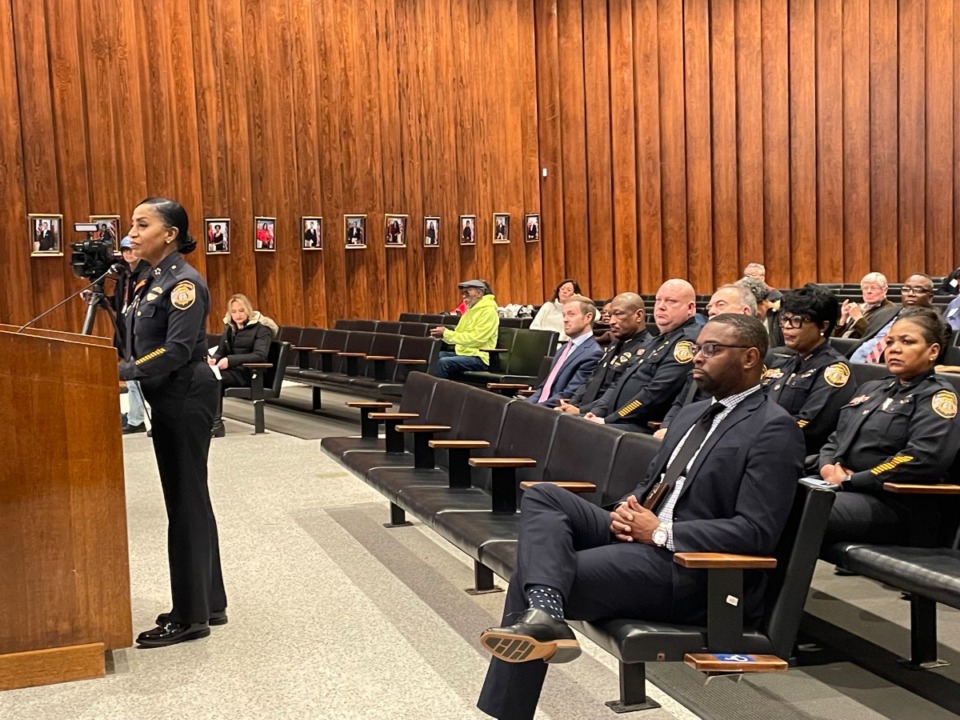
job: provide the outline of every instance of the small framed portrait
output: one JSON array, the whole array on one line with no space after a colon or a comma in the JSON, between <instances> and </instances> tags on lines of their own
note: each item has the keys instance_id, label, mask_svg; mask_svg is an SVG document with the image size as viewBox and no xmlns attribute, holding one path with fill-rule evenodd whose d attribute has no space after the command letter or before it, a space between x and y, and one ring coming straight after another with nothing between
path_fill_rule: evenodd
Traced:
<instances>
[{"instance_id":1,"label":"small framed portrait","mask_svg":"<svg viewBox=\"0 0 960 720\"><path fill-rule=\"evenodd\" d=\"M302 250L323 250L323 218L319 216L303 216L301 219Z\"/></svg>"},{"instance_id":2,"label":"small framed portrait","mask_svg":"<svg viewBox=\"0 0 960 720\"><path fill-rule=\"evenodd\" d=\"M344 214L344 221L345 245L346 249L364 249L366 246L366 215L362 214Z\"/></svg>"},{"instance_id":3,"label":"small framed portrait","mask_svg":"<svg viewBox=\"0 0 960 720\"><path fill-rule=\"evenodd\" d=\"M493 242L497 244L505 244L510 242L510 217L509 213L494 213L493 218Z\"/></svg>"},{"instance_id":4,"label":"small framed portrait","mask_svg":"<svg viewBox=\"0 0 960 720\"><path fill-rule=\"evenodd\" d=\"M408 215L388 214L385 217L385 245L389 247L405 248L407 243L406 235Z\"/></svg>"},{"instance_id":5,"label":"small framed portrait","mask_svg":"<svg viewBox=\"0 0 960 720\"><path fill-rule=\"evenodd\" d=\"M97 230L93 235L93 239L108 242L113 249L115 253L119 253L119 242L121 238L120 229L120 215L89 215L89 221L96 224Z\"/></svg>"},{"instance_id":6,"label":"small framed portrait","mask_svg":"<svg viewBox=\"0 0 960 720\"><path fill-rule=\"evenodd\" d=\"M62 256L62 230L63 216L59 214L28 214L31 254L33 256Z\"/></svg>"},{"instance_id":7,"label":"small framed portrait","mask_svg":"<svg viewBox=\"0 0 960 720\"><path fill-rule=\"evenodd\" d=\"M476 245L476 215L461 215L459 219L459 236L461 245Z\"/></svg>"},{"instance_id":8,"label":"small framed portrait","mask_svg":"<svg viewBox=\"0 0 960 720\"><path fill-rule=\"evenodd\" d=\"M254 247L255 251L266 252L274 252L276 249L275 232L276 226L276 218L257 216L255 219L255 240Z\"/></svg>"},{"instance_id":9,"label":"small framed portrait","mask_svg":"<svg viewBox=\"0 0 960 720\"><path fill-rule=\"evenodd\" d=\"M423 247L438 247L440 239L440 230L441 218L433 216L431 217L425 217L423 223Z\"/></svg>"},{"instance_id":10,"label":"small framed portrait","mask_svg":"<svg viewBox=\"0 0 960 720\"><path fill-rule=\"evenodd\" d=\"M539 214L527 214L525 217L525 238L526 242L538 242L540 239L540 218Z\"/></svg>"},{"instance_id":11,"label":"small framed portrait","mask_svg":"<svg viewBox=\"0 0 960 720\"><path fill-rule=\"evenodd\" d=\"M230 232L230 219L226 218L209 218L205 220L205 232L206 252L211 255L218 254L229 254L230 250L231 237Z\"/></svg>"}]
</instances>

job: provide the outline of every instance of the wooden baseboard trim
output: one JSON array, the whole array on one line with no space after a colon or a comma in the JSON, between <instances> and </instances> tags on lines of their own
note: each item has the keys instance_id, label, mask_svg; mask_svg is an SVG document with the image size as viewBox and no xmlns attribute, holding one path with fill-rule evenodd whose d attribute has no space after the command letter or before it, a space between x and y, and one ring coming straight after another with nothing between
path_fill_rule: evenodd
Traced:
<instances>
[{"instance_id":1,"label":"wooden baseboard trim","mask_svg":"<svg viewBox=\"0 0 960 720\"><path fill-rule=\"evenodd\" d=\"M105 648L103 643L92 643L16 653L0 654L0 690L8 690L103 677L105 673Z\"/></svg>"}]
</instances>

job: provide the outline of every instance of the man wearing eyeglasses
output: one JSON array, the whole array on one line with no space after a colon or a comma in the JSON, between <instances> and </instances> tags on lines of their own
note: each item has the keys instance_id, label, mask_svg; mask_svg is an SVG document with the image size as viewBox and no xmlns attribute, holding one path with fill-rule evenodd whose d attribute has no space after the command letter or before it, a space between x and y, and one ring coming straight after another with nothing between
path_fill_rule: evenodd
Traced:
<instances>
[{"instance_id":1,"label":"man wearing eyeglasses","mask_svg":"<svg viewBox=\"0 0 960 720\"><path fill-rule=\"evenodd\" d=\"M516 567L506 596L502 625L481 633L481 646L493 656L477 707L499 720L533 720L548 664L568 662L580 655L579 643L564 618L592 621L608 618L629 618L703 625L707 606L707 573L676 566L672 555L677 552L719 552L765 556L774 549L787 521L802 467L805 443L794 419L780 406L766 398L759 383L769 338L760 320L744 315L722 314L706 322L693 345L692 375L712 399L690 405L680 412L638 487L612 508L602 509L566 490L545 482L523 493ZM741 600L747 624L762 616L764 580L761 573L747 574Z\"/></svg>"},{"instance_id":2,"label":"man wearing eyeglasses","mask_svg":"<svg viewBox=\"0 0 960 720\"><path fill-rule=\"evenodd\" d=\"M923 307L931 307L934 293L934 283L928 275L921 273L915 273L907 278L901 289L901 304L877 312L869 322L863 336L863 341L850 358L852 362L874 364L881 362L887 334L904 308Z\"/></svg>"},{"instance_id":3,"label":"man wearing eyeglasses","mask_svg":"<svg viewBox=\"0 0 960 720\"><path fill-rule=\"evenodd\" d=\"M858 339L863 337L873 317L880 311L885 309L890 312L889 308L894 308L895 304L887 298L888 285L886 277L882 273L876 272L869 272L861 279L860 284L863 302L858 304L845 299L841 306L840 318L833 331L832 336L838 337Z\"/></svg>"}]
</instances>

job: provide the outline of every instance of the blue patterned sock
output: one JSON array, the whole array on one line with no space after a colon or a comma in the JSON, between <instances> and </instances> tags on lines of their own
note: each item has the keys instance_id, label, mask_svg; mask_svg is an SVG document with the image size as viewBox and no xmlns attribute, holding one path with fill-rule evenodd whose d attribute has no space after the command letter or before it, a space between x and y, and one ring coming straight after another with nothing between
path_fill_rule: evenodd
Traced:
<instances>
[{"instance_id":1,"label":"blue patterned sock","mask_svg":"<svg viewBox=\"0 0 960 720\"><path fill-rule=\"evenodd\" d=\"M556 620L563 620L563 597L561 593L554 588L543 585L530 585L526 591L526 597L529 608L539 609L547 613Z\"/></svg>"}]
</instances>

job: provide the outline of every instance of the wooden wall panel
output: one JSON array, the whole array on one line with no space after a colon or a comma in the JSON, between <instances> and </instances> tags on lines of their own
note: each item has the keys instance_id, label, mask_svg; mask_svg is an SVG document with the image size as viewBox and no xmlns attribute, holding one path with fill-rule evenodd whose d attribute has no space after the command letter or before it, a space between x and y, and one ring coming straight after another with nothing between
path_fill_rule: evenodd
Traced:
<instances>
[{"instance_id":1,"label":"wooden wall panel","mask_svg":"<svg viewBox=\"0 0 960 720\"><path fill-rule=\"evenodd\" d=\"M231 255L190 258L208 276L214 307L209 328L217 329L228 293L244 292L280 323L321 325L346 316L394 317L400 310L448 310L457 303L456 282L476 275L490 280L501 302L541 302L560 277L573 276L597 298L628 290L654 291L667 276L686 276L704 293L738 276L747 261L765 262L771 284L786 286L812 281L855 281L874 268L899 281L915 269L943 275L960 262L960 180L954 159L960 124L960 15L953 0L607 0L422 0L174 0L146 4L130 0L0 0L0 98L11 111L0 125L0 221L17 230L0 240L0 258L11 279L0 287L0 319L21 323L81 286L64 258L30 258L26 213L63 212L66 228L92 214L121 214L125 228L132 205L148 193L170 195L184 202L200 239L205 216L233 220ZM343 213L367 213L368 248L347 252L343 245ZM277 252L253 253L253 216L277 217ZM300 217L316 213L325 217L323 251L301 251ZM407 249L384 249L384 214L409 215ZM44 326L76 330L85 310L78 301L45 319ZM492 215L509 211L514 233L510 245L492 245ZM423 215L441 216L441 248L422 248ZM477 215L476 247L458 246L459 214ZM523 242L523 214L541 213L541 243Z\"/></svg>"}]
</instances>

